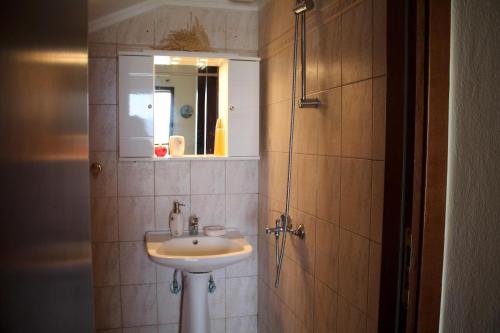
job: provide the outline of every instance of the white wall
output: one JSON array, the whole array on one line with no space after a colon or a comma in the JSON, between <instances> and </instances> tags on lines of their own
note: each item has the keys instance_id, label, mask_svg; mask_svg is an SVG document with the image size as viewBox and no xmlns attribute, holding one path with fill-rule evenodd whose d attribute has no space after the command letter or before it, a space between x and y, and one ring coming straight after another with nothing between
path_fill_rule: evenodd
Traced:
<instances>
[{"instance_id":1,"label":"white wall","mask_svg":"<svg viewBox=\"0 0 500 333\"><path fill-rule=\"evenodd\" d=\"M452 5L452 23L449 154L448 193L442 304L441 309L441 332L500 332L500 86L500 2L496 0L453 0Z\"/></svg>"},{"instance_id":2,"label":"white wall","mask_svg":"<svg viewBox=\"0 0 500 333\"><path fill-rule=\"evenodd\" d=\"M252 55L257 54L257 12L174 6L163 6L152 11L89 34L89 102L91 163L98 161L104 166L100 177L91 177L94 292L97 333L122 332L178 332L180 295L171 294L169 290L173 272L152 263L144 252L144 231L166 229L173 199L187 204L183 211L186 219L192 213L198 215L202 224L222 224L238 227L252 244L254 251L252 259L218 271L215 275L218 290L209 296L212 333L232 333L253 332L257 331L257 271L258 161L149 161L141 162L119 161L117 153L117 52L153 48L159 45L170 33L188 27L197 17L206 30L213 50Z\"/></svg>"}]
</instances>

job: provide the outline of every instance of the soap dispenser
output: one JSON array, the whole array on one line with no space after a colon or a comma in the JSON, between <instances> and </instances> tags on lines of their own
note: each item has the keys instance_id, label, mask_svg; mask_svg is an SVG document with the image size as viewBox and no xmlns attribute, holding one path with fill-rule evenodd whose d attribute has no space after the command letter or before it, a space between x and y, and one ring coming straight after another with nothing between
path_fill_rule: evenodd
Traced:
<instances>
[{"instance_id":1,"label":"soap dispenser","mask_svg":"<svg viewBox=\"0 0 500 333\"><path fill-rule=\"evenodd\" d=\"M182 235L184 227L184 218L182 213L180 210L180 206L186 206L176 201L174 203L174 207L171 213L170 214L170 219L169 223L171 234L171 235L176 237Z\"/></svg>"}]
</instances>

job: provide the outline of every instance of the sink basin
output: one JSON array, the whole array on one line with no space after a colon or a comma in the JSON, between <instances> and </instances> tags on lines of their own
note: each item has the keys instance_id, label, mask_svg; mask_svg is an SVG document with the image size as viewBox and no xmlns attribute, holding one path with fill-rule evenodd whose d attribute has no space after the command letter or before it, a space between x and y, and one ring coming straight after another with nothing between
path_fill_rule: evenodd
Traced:
<instances>
[{"instance_id":1,"label":"sink basin","mask_svg":"<svg viewBox=\"0 0 500 333\"><path fill-rule=\"evenodd\" d=\"M207 288L212 271L235 263L250 257L253 248L236 229L228 229L225 236L211 237L202 234L194 236L187 234L175 238L168 232L147 232L145 237L147 253L151 259L158 264L182 270L183 274L182 287L183 293L182 298L181 333L210 333L208 298L208 292Z\"/></svg>"},{"instance_id":2,"label":"sink basin","mask_svg":"<svg viewBox=\"0 0 500 333\"><path fill-rule=\"evenodd\" d=\"M179 269L186 272L197 273L210 272L235 263L250 257L253 248L237 230L228 230L226 235L217 237L210 237L202 234L195 236L185 234L179 237L174 237L168 232L150 232L146 233L146 246L149 257L155 262L161 265Z\"/></svg>"}]
</instances>

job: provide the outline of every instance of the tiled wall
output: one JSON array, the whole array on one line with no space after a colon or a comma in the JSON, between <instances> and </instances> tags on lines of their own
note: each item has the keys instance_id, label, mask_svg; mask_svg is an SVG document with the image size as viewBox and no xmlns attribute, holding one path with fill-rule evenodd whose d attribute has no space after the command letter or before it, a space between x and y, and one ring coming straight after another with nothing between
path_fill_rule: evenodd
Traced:
<instances>
[{"instance_id":1,"label":"tiled wall","mask_svg":"<svg viewBox=\"0 0 500 333\"><path fill-rule=\"evenodd\" d=\"M147 258L143 240L145 231L168 229L168 218L174 199L187 205L182 209L186 220L191 213L200 217L200 224L221 224L238 227L254 247L254 256L246 261L215 272L216 292L209 296L212 333L244 333L257 331L257 228L258 206L258 161L198 161L122 162L118 160L117 141L117 50L150 47L165 37L170 31L185 27L196 14L207 29L212 47L221 50L237 50L241 53L257 53L257 12L240 12L180 7L165 7L91 34L89 48L90 162L99 161L104 167L99 177L91 178L93 259L96 324L98 332L149 333L177 332L180 312L180 295L170 294L169 287L173 271L156 265Z\"/></svg>"},{"instance_id":2,"label":"tiled wall","mask_svg":"<svg viewBox=\"0 0 500 333\"><path fill-rule=\"evenodd\" d=\"M361 332L376 332L377 327L381 245L385 132L385 85L386 79L385 0L316 0L316 8L307 15L307 71L308 97L318 97L322 102L320 109L298 109L296 117L296 135L291 203L293 208L291 214L294 225L304 223L307 233L306 240L288 238L280 288L274 289L275 265L275 241L263 232L265 225L272 225L284 208L290 115L292 48L293 0L269 0L260 14L260 55L263 59L261 68L262 154L260 165L259 224L259 333L293 332L338 333Z\"/></svg>"}]
</instances>

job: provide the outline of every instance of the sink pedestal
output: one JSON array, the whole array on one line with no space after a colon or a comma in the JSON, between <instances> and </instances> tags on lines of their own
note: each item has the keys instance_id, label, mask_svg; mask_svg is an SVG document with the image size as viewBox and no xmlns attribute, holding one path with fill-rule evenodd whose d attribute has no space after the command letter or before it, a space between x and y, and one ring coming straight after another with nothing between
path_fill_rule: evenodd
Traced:
<instances>
[{"instance_id":1,"label":"sink pedestal","mask_svg":"<svg viewBox=\"0 0 500 333\"><path fill-rule=\"evenodd\" d=\"M183 272L183 286L181 322L181 333L210 333L210 328L208 302L208 284L210 276L210 273L195 273Z\"/></svg>"}]
</instances>

